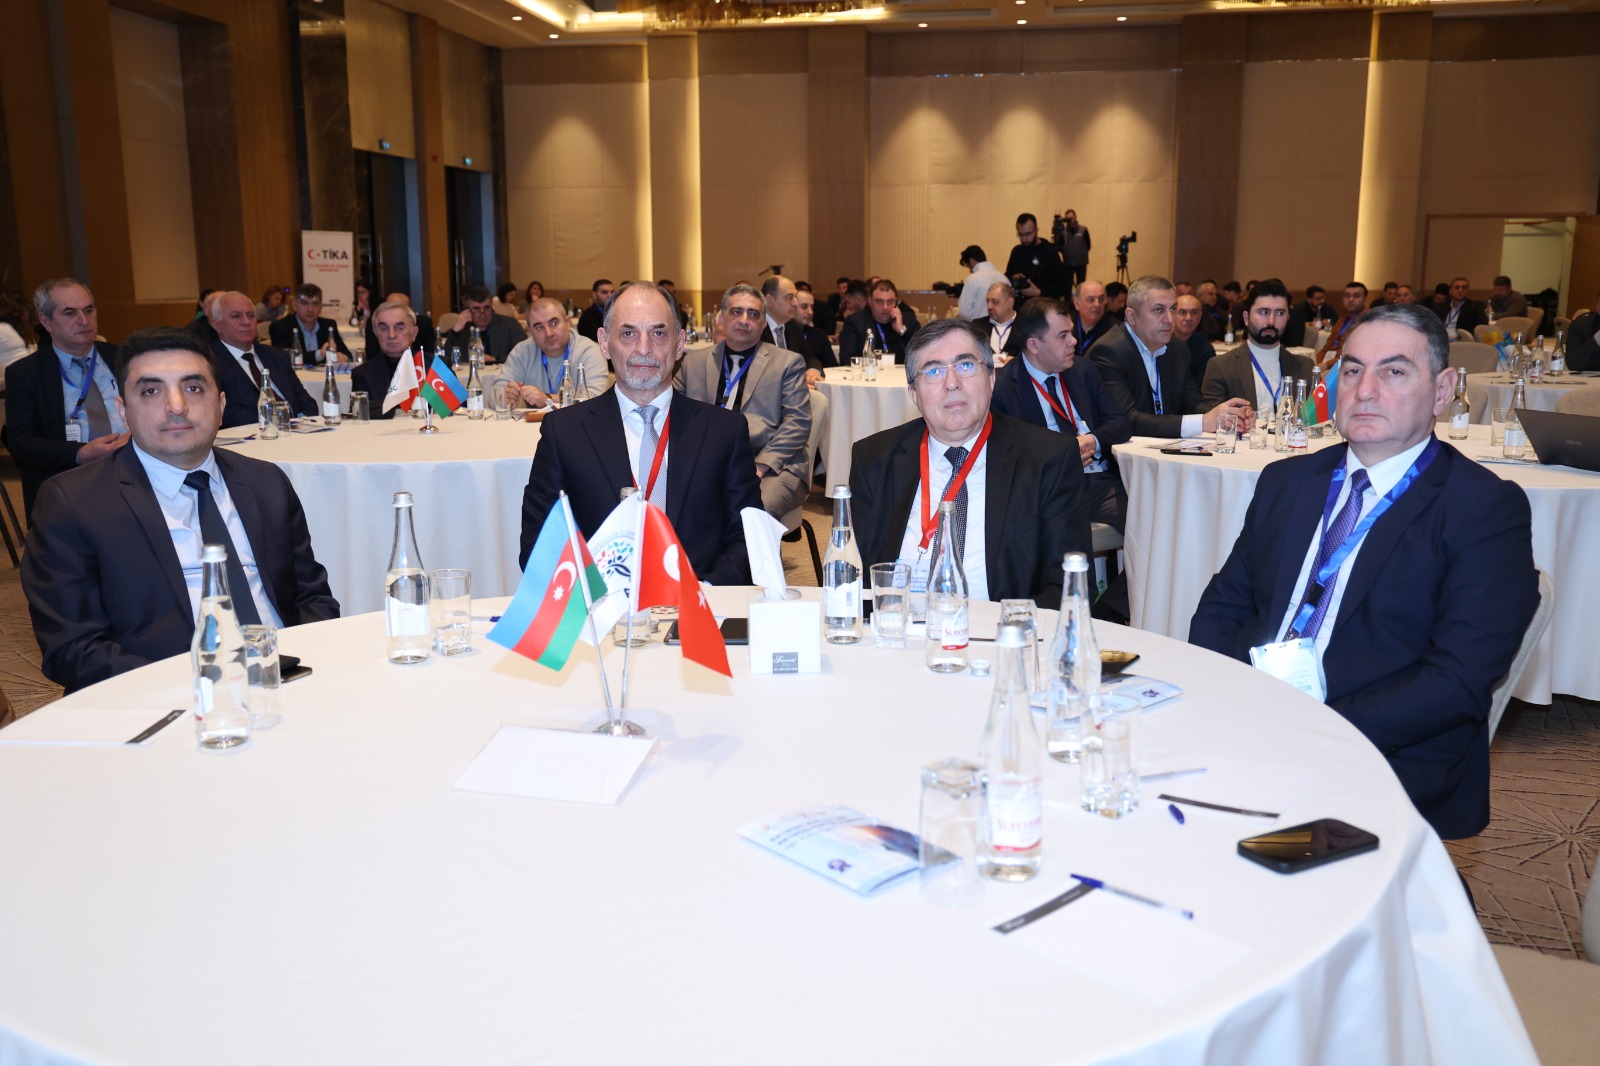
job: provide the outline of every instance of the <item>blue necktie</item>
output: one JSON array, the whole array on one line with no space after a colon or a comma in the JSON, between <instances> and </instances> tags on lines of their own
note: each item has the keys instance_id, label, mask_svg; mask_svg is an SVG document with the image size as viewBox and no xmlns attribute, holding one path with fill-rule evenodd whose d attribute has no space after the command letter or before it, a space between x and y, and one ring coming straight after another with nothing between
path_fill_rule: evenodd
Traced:
<instances>
[{"instance_id":1,"label":"blue necktie","mask_svg":"<svg viewBox=\"0 0 1600 1066\"><path fill-rule=\"evenodd\" d=\"M1370 485L1370 479L1366 469L1358 469L1351 476L1351 489L1347 500L1322 538L1311 572L1304 599L1312 594L1316 586L1316 576L1355 527L1361 513L1363 498ZM1304 632L1298 636L1315 639L1327 613L1337 575L1335 574L1321 596Z\"/></svg>"}]
</instances>

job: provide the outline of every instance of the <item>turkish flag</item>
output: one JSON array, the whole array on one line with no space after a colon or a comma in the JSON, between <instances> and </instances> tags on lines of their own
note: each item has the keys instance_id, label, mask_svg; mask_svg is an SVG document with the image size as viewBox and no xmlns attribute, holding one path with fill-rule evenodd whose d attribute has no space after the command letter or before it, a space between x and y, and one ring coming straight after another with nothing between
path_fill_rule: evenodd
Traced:
<instances>
[{"instance_id":1,"label":"turkish flag","mask_svg":"<svg viewBox=\"0 0 1600 1066\"><path fill-rule=\"evenodd\" d=\"M646 504L637 575L638 606L677 606L682 653L687 658L731 678L724 640L697 578L666 515L657 506Z\"/></svg>"}]
</instances>

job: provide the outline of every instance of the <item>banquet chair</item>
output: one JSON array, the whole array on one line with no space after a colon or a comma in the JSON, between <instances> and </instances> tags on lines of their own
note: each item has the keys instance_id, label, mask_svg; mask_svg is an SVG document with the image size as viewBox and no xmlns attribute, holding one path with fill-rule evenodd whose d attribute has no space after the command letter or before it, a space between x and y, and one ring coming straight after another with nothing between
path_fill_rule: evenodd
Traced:
<instances>
[{"instance_id":1,"label":"banquet chair","mask_svg":"<svg viewBox=\"0 0 1600 1066\"><path fill-rule=\"evenodd\" d=\"M460 315L455 312L447 312L440 317L436 325L436 332L441 335L447 333L453 332L456 328Z\"/></svg>"},{"instance_id":2,"label":"banquet chair","mask_svg":"<svg viewBox=\"0 0 1600 1066\"><path fill-rule=\"evenodd\" d=\"M1493 373L1498 367L1498 353L1495 347L1484 343L1457 341L1450 344L1449 368L1465 368L1468 373Z\"/></svg>"},{"instance_id":3,"label":"banquet chair","mask_svg":"<svg viewBox=\"0 0 1600 1066\"><path fill-rule=\"evenodd\" d=\"M1600 1014L1594 1007L1600 1000L1600 942L1600 859L1596 862L1582 907L1581 935L1586 961L1543 954L1534 949L1495 944L1493 952L1543 1066L1560 1066L1594 1063L1596 1047L1600 1047Z\"/></svg>"},{"instance_id":4,"label":"banquet chair","mask_svg":"<svg viewBox=\"0 0 1600 1066\"><path fill-rule=\"evenodd\" d=\"M1556 411L1562 413L1595 416L1600 416L1600 391L1583 388L1575 388L1557 398Z\"/></svg>"},{"instance_id":5,"label":"banquet chair","mask_svg":"<svg viewBox=\"0 0 1600 1066\"><path fill-rule=\"evenodd\" d=\"M807 541L819 587L823 582L821 560L814 528L804 516L804 504L809 497L812 470L828 416L828 399L819 389L808 389L811 415L811 425L807 448L807 467L804 479L808 495L781 520L785 528L784 540L792 543L798 541L803 533Z\"/></svg>"},{"instance_id":6,"label":"banquet chair","mask_svg":"<svg viewBox=\"0 0 1600 1066\"><path fill-rule=\"evenodd\" d=\"M1506 676L1492 691L1488 723L1491 743L1516 685L1525 670L1535 648L1548 626L1553 611L1555 591L1552 579L1544 571L1538 570L1539 604L1525 632Z\"/></svg>"},{"instance_id":7,"label":"banquet chair","mask_svg":"<svg viewBox=\"0 0 1600 1066\"><path fill-rule=\"evenodd\" d=\"M1554 321L1554 326L1556 333L1565 334L1569 331L1571 323L1571 319L1563 316L1557 316Z\"/></svg>"},{"instance_id":8,"label":"banquet chair","mask_svg":"<svg viewBox=\"0 0 1600 1066\"><path fill-rule=\"evenodd\" d=\"M1520 332L1523 336L1524 343L1531 343L1533 336L1533 320L1527 317L1517 316L1498 317L1491 327L1477 327L1500 332L1508 339L1513 338L1515 334Z\"/></svg>"},{"instance_id":9,"label":"banquet chair","mask_svg":"<svg viewBox=\"0 0 1600 1066\"><path fill-rule=\"evenodd\" d=\"M1534 307L1528 308L1528 317L1531 324L1528 333L1529 337L1536 336L1545 313L1544 308Z\"/></svg>"},{"instance_id":10,"label":"banquet chair","mask_svg":"<svg viewBox=\"0 0 1600 1066\"><path fill-rule=\"evenodd\" d=\"M14 721L16 716L3 690L4 689L0 689L0 727L4 727Z\"/></svg>"}]
</instances>

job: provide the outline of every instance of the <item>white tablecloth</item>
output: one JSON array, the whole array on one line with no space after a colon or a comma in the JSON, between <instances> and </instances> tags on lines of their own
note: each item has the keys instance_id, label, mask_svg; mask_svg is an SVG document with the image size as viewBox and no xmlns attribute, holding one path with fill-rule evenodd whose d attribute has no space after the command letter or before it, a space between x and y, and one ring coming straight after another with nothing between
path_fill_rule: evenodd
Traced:
<instances>
[{"instance_id":1,"label":"white tablecloth","mask_svg":"<svg viewBox=\"0 0 1600 1066\"><path fill-rule=\"evenodd\" d=\"M822 445L829 493L837 486L849 484L852 444L874 433L900 425L919 416L909 393L903 367L897 366L892 370L880 369L874 382L847 380L851 372L844 368L835 369L818 387L830 400L828 423Z\"/></svg>"},{"instance_id":2,"label":"white tablecloth","mask_svg":"<svg viewBox=\"0 0 1600 1066\"><path fill-rule=\"evenodd\" d=\"M1492 409L1510 407L1515 385L1508 375L1498 373L1468 374L1468 401L1471 408L1471 420L1473 424L1489 425L1492 420ZM1561 378L1548 379L1537 384L1527 384L1525 396L1528 407L1535 410L1555 411L1559 398L1576 388L1600 389L1600 380L1564 374Z\"/></svg>"},{"instance_id":3,"label":"white tablecloth","mask_svg":"<svg viewBox=\"0 0 1600 1066\"><path fill-rule=\"evenodd\" d=\"M1226 559L1238 535L1261 468L1282 456L1272 451L1248 451L1243 443L1232 456L1185 457L1160 454L1160 442L1136 437L1115 449L1130 500L1125 539L1132 620L1136 626L1182 639L1207 584ZM1513 694L1532 703L1549 703L1553 692L1600 699L1600 657L1593 654L1591 603L1593 590L1600 589L1600 563L1590 545L1592 531L1600 527L1600 474L1563 467L1493 465L1487 469L1522 486L1531 502L1534 561L1555 583L1556 597L1553 618ZM1473 425L1463 450L1474 458L1489 455L1489 427ZM1312 442L1313 448L1336 444L1331 438Z\"/></svg>"},{"instance_id":4,"label":"white tablecloth","mask_svg":"<svg viewBox=\"0 0 1600 1066\"><path fill-rule=\"evenodd\" d=\"M316 557L328 569L332 591L346 614L380 609L393 532L393 492L412 491L419 549L427 568L464 567L473 571L474 591L482 595L510 595L521 575L517 565L522 499L540 426L521 422L470 421L461 413L435 423L439 431L428 436L417 431L422 422L405 416L362 424L347 420L332 431L306 435L284 434L272 441L253 440L233 447L238 453L277 463L285 471L303 503ZM252 432L242 427L221 433L222 441Z\"/></svg>"},{"instance_id":5,"label":"white tablecloth","mask_svg":"<svg viewBox=\"0 0 1600 1066\"><path fill-rule=\"evenodd\" d=\"M927 672L919 649L827 648L823 675L750 677L744 651L731 648L731 682L656 644L634 656L635 702L662 748L617 808L455 793L452 783L503 722L587 720L599 705L589 650L557 675L482 641L471 655L405 668L384 663L382 618L368 615L284 631L283 646L317 671L286 689L286 721L231 755L198 754L189 720L174 723L147 748L1 747L0 834L0 1062L250 1065L310 1063L975 1062L1003 1054L1012 1063L1533 1063L1533 1051L1448 857L1372 746L1339 716L1250 668L1152 634L1101 626L1102 643L1142 652L1141 670L1185 685L1183 701L1145 715L1145 766L1197 766L1223 754L1305 768L1305 787L1279 824L1334 814L1380 835L1378 852L1288 878L1238 858L1233 845L1264 822L1195 810L1181 827L1152 796L1133 817L1111 823L1075 809L1076 770L1048 766L1044 872L1028 885L991 885L978 908L948 911L925 904L912 884L863 900L736 837L743 824L805 805L839 801L909 828L918 822L918 768L950 754L976 756L992 682ZM1163 1006L1046 959L988 928L1064 890L1076 870L1196 911L1195 927L1247 947L1243 960ZM48 716L113 706L159 712L188 704L188 666L180 657L96 686L37 713Z\"/></svg>"},{"instance_id":6,"label":"white tablecloth","mask_svg":"<svg viewBox=\"0 0 1600 1066\"><path fill-rule=\"evenodd\" d=\"M320 369L308 369L297 372L297 376L314 401L320 402L325 381L325 372ZM492 402L490 390L494 381L503 376L504 368L498 365L484 367L480 372L480 379L484 389L486 406ZM340 373L336 371L335 378L340 397L341 411L348 412L352 382L351 373ZM384 394L369 395L370 410L381 410Z\"/></svg>"}]
</instances>

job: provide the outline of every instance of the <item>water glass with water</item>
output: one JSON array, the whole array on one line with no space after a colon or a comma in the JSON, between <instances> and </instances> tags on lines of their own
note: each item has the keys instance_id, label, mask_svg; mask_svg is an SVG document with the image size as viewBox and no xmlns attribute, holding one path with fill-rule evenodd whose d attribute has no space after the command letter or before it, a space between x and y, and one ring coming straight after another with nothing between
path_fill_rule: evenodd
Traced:
<instances>
[{"instance_id":1,"label":"water glass with water","mask_svg":"<svg viewBox=\"0 0 1600 1066\"><path fill-rule=\"evenodd\" d=\"M351 419L356 422L365 423L370 421L371 414L369 394L365 391L353 391L350 395L350 402L349 409Z\"/></svg>"},{"instance_id":2,"label":"water glass with water","mask_svg":"<svg viewBox=\"0 0 1600 1066\"><path fill-rule=\"evenodd\" d=\"M920 888L924 899L938 906L956 908L974 905L982 900L985 889L977 864L983 797L980 767L969 761L952 757L923 767L919 830Z\"/></svg>"},{"instance_id":3,"label":"water glass with water","mask_svg":"<svg viewBox=\"0 0 1600 1066\"><path fill-rule=\"evenodd\" d=\"M1238 435L1238 430L1232 414L1222 413L1219 417L1217 428L1214 435L1213 450L1218 454L1231 454L1235 452Z\"/></svg>"},{"instance_id":4,"label":"water glass with water","mask_svg":"<svg viewBox=\"0 0 1600 1066\"><path fill-rule=\"evenodd\" d=\"M428 609L435 651L442 656L452 656L471 651L471 574L469 570L456 568L432 570L429 575L429 594Z\"/></svg>"},{"instance_id":5,"label":"water glass with water","mask_svg":"<svg viewBox=\"0 0 1600 1066\"><path fill-rule=\"evenodd\" d=\"M251 730L269 730L282 720L281 680L277 629L270 625L247 625L242 627L247 683L247 697Z\"/></svg>"},{"instance_id":6,"label":"water glass with water","mask_svg":"<svg viewBox=\"0 0 1600 1066\"><path fill-rule=\"evenodd\" d=\"M1490 446L1499 446L1503 445L1506 424L1510 410L1504 407L1496 407L1492 411Z\"/></svg>"},{"instance_id":7,"label":"water glass with water","mask_svg":"<svg viewBox=\"0 0 1600 1066\"><path fill-rule=\"evenodd\" d=\"M910 564L891 562L874 564L869 571L873 597L872 628L876 647L895 649L903 648L910 619L909 600Z\"/></svg>"},{"instance_id":8,"label":"water glass with water","mask_svg":"<svg viewBox=\"0 0 1600 1066\"><path fill-rule=\"evenodd\" d=\"M1139 779L1137 757L1137 737L1141 706L1137 699L1101 693L1093 717L1093 725L1085 731L1081 769L1081 805L1084 810L1113 820L1137 810L1139 799Z\"/></svg>"}]
</instances>

